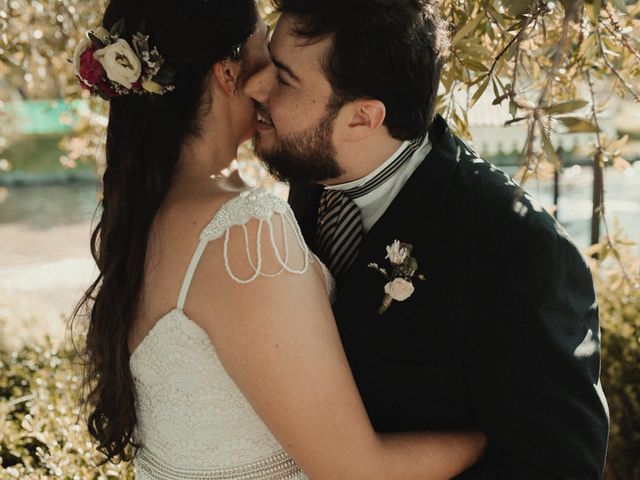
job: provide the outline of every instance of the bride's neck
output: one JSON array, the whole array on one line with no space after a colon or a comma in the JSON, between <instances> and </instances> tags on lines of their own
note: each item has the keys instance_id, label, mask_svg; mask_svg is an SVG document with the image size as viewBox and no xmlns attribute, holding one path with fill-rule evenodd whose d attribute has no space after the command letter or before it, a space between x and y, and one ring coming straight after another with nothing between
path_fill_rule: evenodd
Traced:
<instances>
[{"instance_id":1,"label":"bride's neck","mask_svg":"<svg viewBox=\"0 0 640 480\"><path fill-rule=\"evenodd\" d=\"M201 136L186 143L181 152L175 179L180 180L189 179L193 180L202 179L208 179L226 169L236 157L238 146L238 142L230 132L216 126L216 128L204 128Z\"/></svg>"}]
</instances>

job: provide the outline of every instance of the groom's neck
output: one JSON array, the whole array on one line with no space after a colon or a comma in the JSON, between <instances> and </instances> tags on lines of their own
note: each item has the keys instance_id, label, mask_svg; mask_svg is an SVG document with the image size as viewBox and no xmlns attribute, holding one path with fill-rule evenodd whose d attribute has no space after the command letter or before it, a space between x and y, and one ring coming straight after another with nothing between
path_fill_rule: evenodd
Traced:
<instances>
[{"instance_id":1,"label":"groom's neck","mask_svg":"<svg viewBox=\"0 0 640 480\"><path fill-rule=\"evenodd\" d=\"M330 185L336 185L357 180L364 177L376 169L386 161L399 149L403 142L390 136L389 134L380 132L380 133L357 142L346 142L337 147L336 158L339 164L345 172L342 176L323 183Z\"/></svg>"}]
</instances>

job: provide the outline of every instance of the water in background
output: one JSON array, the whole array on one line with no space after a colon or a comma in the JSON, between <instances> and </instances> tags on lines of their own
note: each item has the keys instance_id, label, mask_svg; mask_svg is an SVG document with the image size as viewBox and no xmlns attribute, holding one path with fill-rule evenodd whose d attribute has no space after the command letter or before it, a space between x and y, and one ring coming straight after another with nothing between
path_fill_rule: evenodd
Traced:
<instances>
[{"instance_id":1,"label":"water in background","mask_svg":"<svg viewBox=\"0 0 640 480\"><path fill-rule=\"evenodd\" d=\"M93 183L74 183L65 185L22 187L10 188L8 197L0 206L0 224L20 224L35 229L46 229L54 226L90 222L97 204L97 186ZM561 178L558 217L580 247L588 247L590 239L591 201L593 177L592 168L575 166L567 168ZM606 210L611 227L616 218L633 241L640 241L640 160L622 174L610 168L606 172ZM545 206L553 204L553 181L544 181L530 180L525 185L525 189L535 196ZM513 169L505 168L506 173L514 173Z\"/></svg>"},{"instance_id":2,"label":"water in background","mask_svg":"<svg viewBox=\"0 0 640 480\"><path fill-rule=\"evenodd\" d=\"M21 224L36 229L45 229L60 225L84 223L90 221L97 205L97 198L98 187L96 183L87 182L58 185L24 186L9 188L9 195L0 205L0 224Z\"/></svg>"},{"instance_id":3,"label":"water in background","mask_svg":"<svg viewBox=\"0 0 640 480\"><path fill-rule=\"evenodd\" d=\"M591 167L576 166L566 168L560 179L560 190L557 217L579 246L585 248L590 245L592 208L593 172ZM605 175L605 201L606 217L612 231L617 221L632 241L640 242L640 160L622 174L611 168L607 168ZM553 206L553 180L544 181L530 180L523 187L545 206ZM507 169L506 173L513 174L515 169ZM600 229L603 236L605 231L604 226Z\"/></svg>"}]
</instances>

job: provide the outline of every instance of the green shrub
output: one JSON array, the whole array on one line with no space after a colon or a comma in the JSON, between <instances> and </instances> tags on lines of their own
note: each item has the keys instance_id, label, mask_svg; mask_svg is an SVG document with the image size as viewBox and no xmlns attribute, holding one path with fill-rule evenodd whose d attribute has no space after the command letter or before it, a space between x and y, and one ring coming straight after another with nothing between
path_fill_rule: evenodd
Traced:
<instances>
[{"instance_id":1,"label":"green shrub","mask_svg":"<svg viewBox=\"0 0 640 480\"><path fill-rule=\"evenodd\" d=\"M89 437L78 406L81 370L76 356L72 349L56 350L48 340L44 346L26 347L14 354L0 353L0 430L0 479L16 478L33 480L58 479L80 480L99 479L133 479L134 475L131 466L125 464L96 467L102 458L96 451Z\"/></svg>"},{"instance_id":2,"label":"green shrub","mask_svg":"<svg viewBox=\"0 0 640 480\"><path fill-rule=\"evenodd\" d=\"M622 252L622 262L625 266L627 280L617 262L609 261L596 269L595 278L599 297L602 343L602 361L601 378L604 391L609 405L611 422L606 475L606 480L621 480L640 479L640 275L640 257L634 256L628 252Z\"/></svg>"}]
</instances>

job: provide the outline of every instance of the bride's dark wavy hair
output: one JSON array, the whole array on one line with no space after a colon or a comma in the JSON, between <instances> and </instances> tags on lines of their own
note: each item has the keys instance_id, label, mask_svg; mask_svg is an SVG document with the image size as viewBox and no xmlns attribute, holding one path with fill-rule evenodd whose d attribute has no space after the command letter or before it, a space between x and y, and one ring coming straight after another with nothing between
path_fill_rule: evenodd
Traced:
<instances>
[{"instance_id":1,"label":"bride's dark wavy hair","mask_svg":"<svg viewBox=\"0 0 640 480\"><path fill-rule=\"evenodd\" d=\"M110 0L104 15L103 26L109 29L122 18L125 22L127 40L141 28L175 73L175 91L162 95L128 95L111 99L106 142L106 168L104 172L100 219L92 233L90 249L99 269L99 276L88 289L74 312L74 323L85 311L88 318L86 345L83 350L85 397L88 429L107 461L129 461L135 454L134 429L136 425L133 378L129 365L128 337L136 311L143 281L148 237L151 224L172 182L182 146L200 134L200 121L212 104L207 86L214 64L227 59L241 61L237 48L245 43L256 27L258 16L254 0Z\"/></svg>"}]
</instances>

